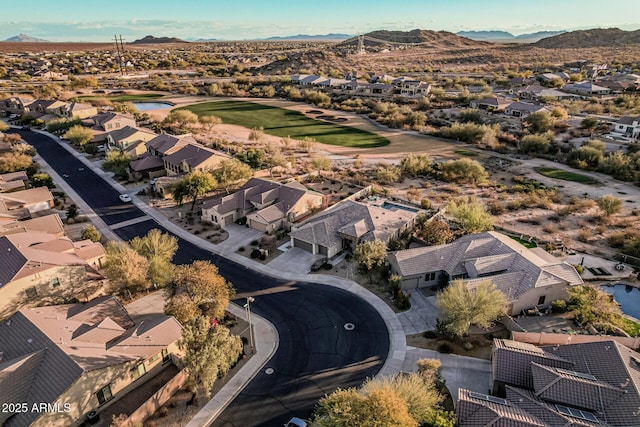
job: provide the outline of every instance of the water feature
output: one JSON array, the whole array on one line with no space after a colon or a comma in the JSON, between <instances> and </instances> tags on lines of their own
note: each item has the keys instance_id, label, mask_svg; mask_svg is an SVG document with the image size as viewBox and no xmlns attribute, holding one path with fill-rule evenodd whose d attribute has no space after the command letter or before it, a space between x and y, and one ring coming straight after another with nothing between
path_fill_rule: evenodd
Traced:
<instances>
[{"instance_id":1,"label":"water feature","mask_svg":"<svg viewBox=\"0 0 640 427\"><path fill-rule=\"evenodd\" d=\"M622 312L635 318L640 320L640 289L621 283L610 285L602 285L600 289L614 296L615 301L619 303Z\"/></svg>"},{"instance_id":2,"label":"water feature","mask_svg":"<svg viewBox=\"0 0 640 427\"><path fill-rule=\"evenodd\" d=\"M161 109L167 108L173 106L173 104L164 102L135 102L134 104L136 108L140 111L145 111Z\"/></svg>"},{"instance_id":3,"label":"water feature","mask_svg":"<svg viewBox=\"0 0 640 427\"><path fill-rule=\"evenodd\" d=\"M390 202L386 201L380 206L384 209L390 210L392 211L403 210L411 212L418 212L419 210L415 208L410 207L397 204Z\"/></svg>"}]
</instances>

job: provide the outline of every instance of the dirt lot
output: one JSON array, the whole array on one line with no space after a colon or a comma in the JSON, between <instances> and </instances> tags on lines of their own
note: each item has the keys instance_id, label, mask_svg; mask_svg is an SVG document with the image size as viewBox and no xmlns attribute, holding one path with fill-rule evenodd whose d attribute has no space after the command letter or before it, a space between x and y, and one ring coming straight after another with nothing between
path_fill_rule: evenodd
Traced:
<instances>
[{"instance_id":1,"label":"dirt lot","mask_svg":"<svg viewBox=\"0 0 640 427\"><path fill-rule=\"evenodd\" d=\"M408 335L406 338L408 346L434 350L444 353L451 353L466 356L490 360L493 338L507 338L511 335L506 329L497 327L493 329L495 332L480 334L471 334L463 339L451 340L447 340L443 338L426 338L424 334L420 334Z\"/></svg>"}]
</instances>

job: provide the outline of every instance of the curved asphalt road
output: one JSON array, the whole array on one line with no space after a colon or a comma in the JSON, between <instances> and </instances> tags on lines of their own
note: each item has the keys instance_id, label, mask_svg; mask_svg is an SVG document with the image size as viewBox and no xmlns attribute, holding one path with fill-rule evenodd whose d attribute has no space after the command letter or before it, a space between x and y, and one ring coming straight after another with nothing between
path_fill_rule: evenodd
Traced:
<instances>
[{"instance_id":1,"label":"curved asphalt road","mask_svg":"<svg viewBox=\"0 0 640 427\"><path fill-rule=\"evenodd\" d=\"M173 261L178 264L190 263L194 260L209 260L219 267L220 274L233 284L239 294L251 294L257 296L251 310L273 323L278 332L280 342L276 352L264 368L273 368L274 372L268 376L263 368L212 425L218 427L282 426L291 416L309 417L318 399L338 387L358 386L365 378L374 376L382 366L387 356L390 344L387 328L382 318L369 304L341 289L312 283L288 282L267 276L204 250L179 237L179 248ZM144 216L143 212L131 204L122 204L115 189L49 137L29 131L17 131L59 175L63 177L108 225ZM151 219L133 225L116 229L116 234L124 239L140 236L155 228L168 232ZM345 323L353 323L356 329L348 331L344 328Z\"/></svg>"}]
</instances>

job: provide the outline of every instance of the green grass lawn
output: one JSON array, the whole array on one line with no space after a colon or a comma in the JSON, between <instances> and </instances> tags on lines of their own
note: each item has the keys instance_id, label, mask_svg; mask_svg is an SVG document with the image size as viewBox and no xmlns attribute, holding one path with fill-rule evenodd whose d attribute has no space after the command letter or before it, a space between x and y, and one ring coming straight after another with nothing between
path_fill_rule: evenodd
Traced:
<instances>
[{"instance_id":1,"label":"green grass lawn","mask_svg":"<svg viewBox=\"0 0 640 427\"><path fill-rule=\"evenodd\" d=\"M164 96L163 94L153 93L147 93L143 94L122 94L109 96L108 94L102 95L92 95L82 96L76 97L80 100L86 100L107 99L112 102L125 102L142 101L156 99Z\"/></svg>"},{"instance_id":2,"label":"green grass lawn","mask_svg":"<svg viewBox=\"0 0 640 427\"><path fill-rule=\"evenodd\" d=\"M219 101L199 104L183 107L199 115L214 115L220 117L225 123L243 126L249 128L263 127L265 133L276 136L283 137L289 136L295 139L300 139L304 137L310 137L321 143L348 147L363 148L371 148L384 146L389 144L389 140L379 135L356 128L334 124L312 119L299 112L245 101Z\"/></svg>"},{"instance_id":3,"label":"green grass lawn","mask_svg":"<svg viewBox=\"0 0 640 427\"><path fill-rule=\"evenodd\" d=\"M630 335L630 336L635 337L640 335L640 325L636 322L621 316L619 319L619 325L624 331Z\"/></svg>"},{"instance_id":4,"label":"green grass lawn","mask_svg":"<svg viewBox=\"0 0 640 427\"><path fill-rule=\"evenodd\" d=\"M586 184L595 184L598 182L592 178L588 176L572 172L554 168L546 167L539 167L534 169L539 173L547 177L576 182Z\"/></svg>"},{"instance_id":5,"label":"green grass lawn","mask_svg":"<svg viewBox=\"0 0 640 427\"><path fill-rule=\"evenodd\" d=\"M530 242L527 240L521 239L517 237L513 236L508 236L510 237L514 240L515 240L524 246L530 249L537 247L536 243L534 242Z\"/></svg>"},{"instance_id":6,"label":"green grass lawn","mask_svg":"<svg viewBox=\"0 0 640 427\"><path fill-rule=\"evenodd\" d=\"M474 157L478 156L478 153L472 151L464 150L455 150L454 153L460 155L470 157Z\"/></svg>"}]
</instances>

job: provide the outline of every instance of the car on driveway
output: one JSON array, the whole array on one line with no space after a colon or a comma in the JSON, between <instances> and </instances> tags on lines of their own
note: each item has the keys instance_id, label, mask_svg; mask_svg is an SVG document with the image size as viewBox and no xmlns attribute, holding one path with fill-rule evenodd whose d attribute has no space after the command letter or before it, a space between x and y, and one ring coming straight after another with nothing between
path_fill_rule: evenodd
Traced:
<instances>
[{"instance_id":1,"label":"car on driveway","mask_svg":"<svg viewBox=\"0 0 640 427\"><path fill-rule=\"evenodd\" d=\"M131 202L132 200L131 196L127 194L121 194L120 193L119 198L122 202Z\"/></svg>"},{"instance_id":2,"label":"car on driveway","mask_svg":"<svg viewBox=\"0 0 640 427\"><path fill-rule=\"evenodd\" d=\"M305 421L301 419L296 417L293 417L283 426L288 427L306 427L309 425Z\"/></svg>"}]
</instances>

